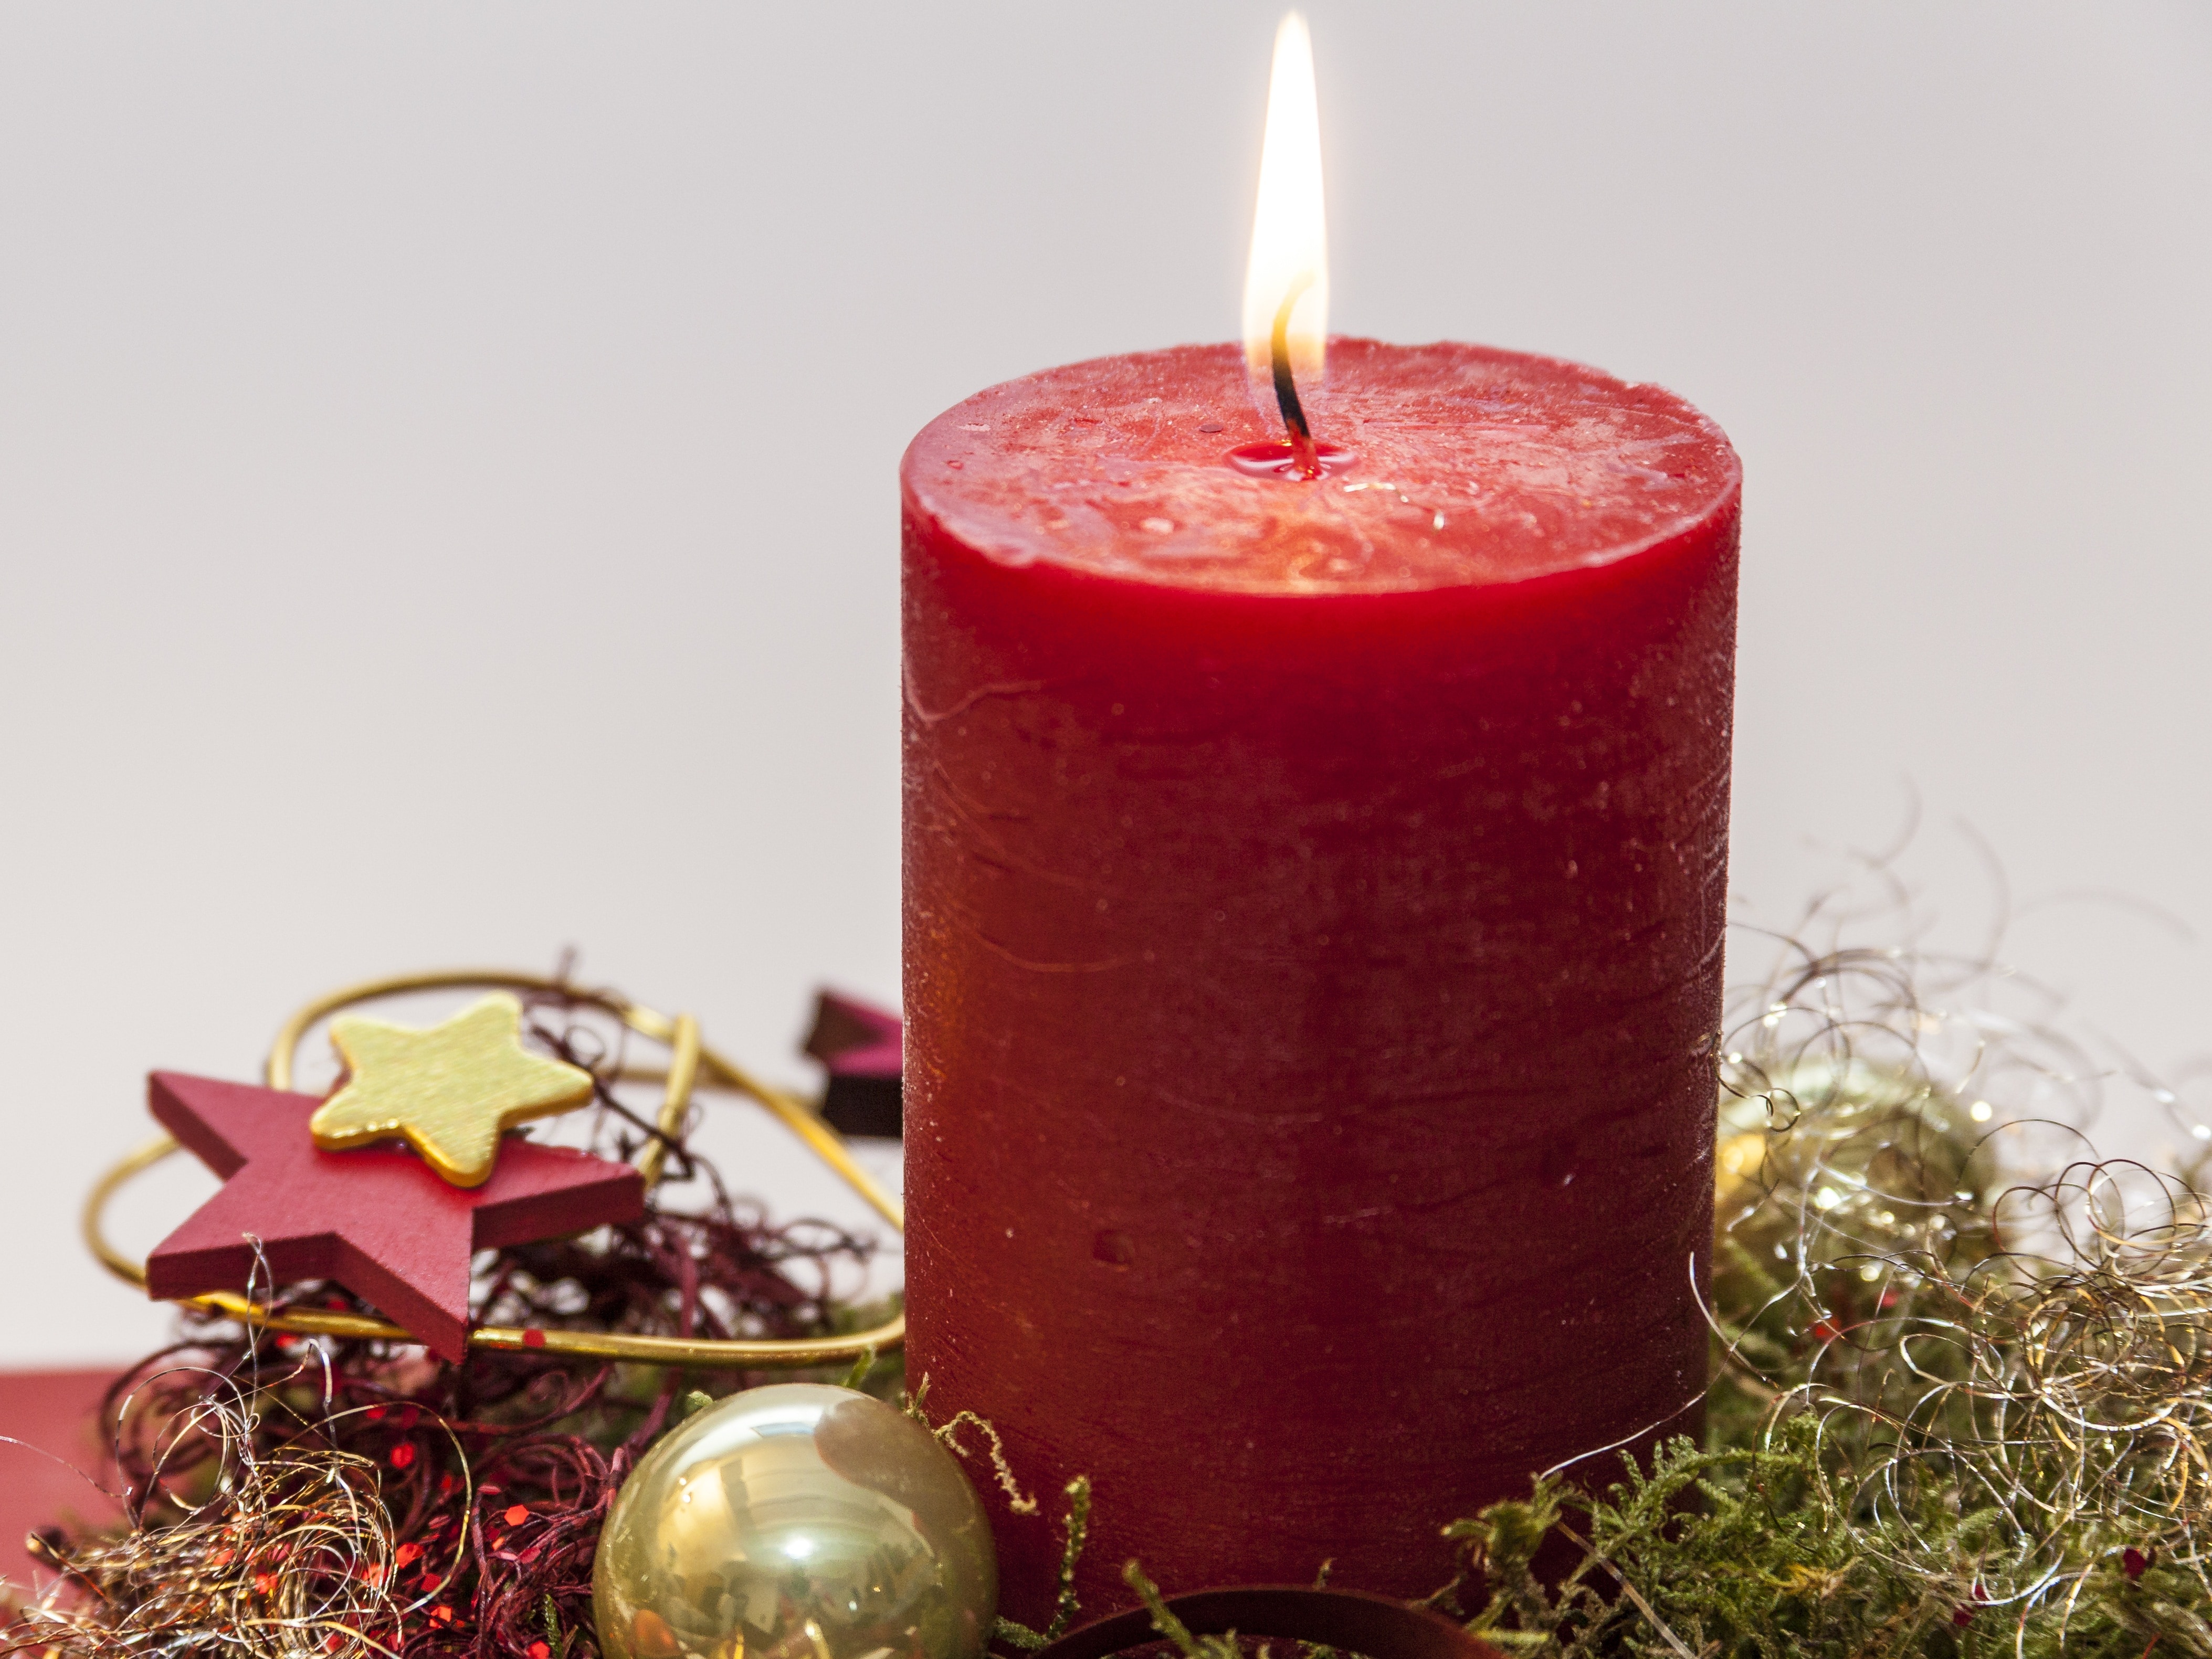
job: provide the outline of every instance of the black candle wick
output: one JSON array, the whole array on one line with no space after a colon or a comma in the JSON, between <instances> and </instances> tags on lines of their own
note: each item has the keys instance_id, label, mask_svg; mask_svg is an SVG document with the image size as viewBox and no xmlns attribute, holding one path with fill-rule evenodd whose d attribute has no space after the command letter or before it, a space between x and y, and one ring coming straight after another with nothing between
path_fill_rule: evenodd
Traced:
<instances>
[{"instance_id":1,"label":"black candle wick","mask_svg":"<svg viewBox=\"0 0 2212 1659\"><path fill-rule=\"evenodd\" d=\"M1300 276L1289 289L1274 317L1271 338L1271 361L1273 385L1281 416L1290 436L1296 476L1307 479L1319 478L1321 471L1316 445L1297 390L1289 356L1288 327L1295 305L1314 280L1310 274Z\"/></svg>"}]
</instances>

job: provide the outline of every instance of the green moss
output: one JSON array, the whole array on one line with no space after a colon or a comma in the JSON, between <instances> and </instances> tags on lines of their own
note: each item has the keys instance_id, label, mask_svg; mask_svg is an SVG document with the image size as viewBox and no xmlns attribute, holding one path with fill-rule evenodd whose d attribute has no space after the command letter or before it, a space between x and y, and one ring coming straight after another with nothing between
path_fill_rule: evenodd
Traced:
<instances>
[{"instance_id":1,"label":"green moss","mask_svg":"<svg viewBox=\"0 0 2212 1659\"><path fill-rule=\"evenodd\" d=\"M2212 1656L2203 1584L2185 1568L2151 1565L2130 1577L2120 1548L2098 1549L2092 1528L2048 1593L2002 1602L1978 1599L1978 1566L2005 1528L1996 1510L1962 1513L1940 1492L1894 1517L1870 1512L1854 1497L1854 1482L1826 1467L1816 1419L1802 1414L1780 1425L1767 1447L1701 1449L1680 1438L1595 1503L1555 1482L1537 1481L1530 1498L1498 1504L1444 1529L1467 1548L1468 1573L1437 1601L1509 1654L1545 1656L1625 1654L1673 1659L1795 1659L1799 1656L1906 1656L1972 1659L1998 1654L2137 1659L2154 1640L2163 1654ZM1563 1581L1547 1585L1534 1571L1538 1547L1556 1533L1582 1547L1582 1560ZM1479 1584L1481 1605L1463 1607L1458 1599Z\"/></svg>"}]
</instances>

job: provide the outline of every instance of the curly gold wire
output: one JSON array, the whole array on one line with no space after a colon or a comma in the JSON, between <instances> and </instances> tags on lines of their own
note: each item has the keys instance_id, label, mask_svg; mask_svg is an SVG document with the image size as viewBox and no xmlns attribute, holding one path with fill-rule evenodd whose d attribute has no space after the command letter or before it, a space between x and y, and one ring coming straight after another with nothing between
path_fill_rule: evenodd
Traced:
<instances>
[{"instance_id":1,"label":"curly gold wire","mask_svg":"<svg viewBox=\"0 0 2212 1659\"><path fill-rule=\"evenodd\" d=\"M220 1482L200 1504L171 1487L185 1513L168 1524L94 1534L62 1545L35 1538L33 1556L64 1571L35 1599L17 1607L3 1653L52 1658L93 1654L151 1659L205 1649L211 1632L222 1637L221 1650L246 1659L364 1659L371 1653L398 1659L408 1606L393 1585L394 1520L377 1492L374 1468L361 1455L306 1439L258 1450L255 1432L264 1411L286 1409L254 1382L203 1375L208 1391L175 1413L151 1447L154 1486L163 1485L168 1458L180 1449L212 1447ZM459 1560L469 1547L466 1509L452 1548ZM277 1559L289 1561L281 1576L265 1571Z\"/></svg>"},{"instance_id":2,"label":"curly gold wire","mask_svg":"<svg viewBox=\"0 0 2212 1659\"><path fill-rule=\"evenodd\" d=\"M299 1047L314 1024L346 1007L422 991L477 988L554 993L605 1012L641 1036L669 1048L671 1060L665 1073L624 1068L622 1080L663 1082L664 1097L657 1123L662 1136L649 1142L637 1161L648 1187L663 1177L670 1139L680 1132L695 1092L703 1087L752 1098L791 1130L892 1227L903 1233L903 1208L853 1158L841 1138L804 1103L761 1081L702 1042L697 1020L688 1013L672 1018L609 992L582 990L544 976L500 969L459 969L392 976L353 985L307 1003L281 1025L264 1070L270 1088L289 1090ZM714 1368L808 1366L849 1361L896 1348L904 1341L902 1315L866 1331L815 1339L712 1340L500 1327L477 1328L469 1334L470 1346L501 1351L527 1350L650 1364ZM235 1293L215 1292L181 1303L270 1330L301 1334L406 1341L416 1340L399 1325L363 1316L308 1310L277 1313ZM115 1277L143 1291L146 1270L106 1240L103 1216L116 1191L180 1148L167 1135L128 1155L100 1176L88 1195L82 1219L82 1238L95 1258Z\"/></svg>"}]
</instances>

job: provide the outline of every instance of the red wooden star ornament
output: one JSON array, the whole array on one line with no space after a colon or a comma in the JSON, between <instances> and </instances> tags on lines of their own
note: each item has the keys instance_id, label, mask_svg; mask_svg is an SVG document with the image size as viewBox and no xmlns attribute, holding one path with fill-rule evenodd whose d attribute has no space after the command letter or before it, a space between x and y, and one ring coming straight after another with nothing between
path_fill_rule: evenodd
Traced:
<instances>
[{"instance_id":1,"label":"red wooden star ornament","mask_svg":"<svg viewBox=\"0 0 2212 1659\"><path fill-rule=\"evenodd\" d=\"M494 1171L480 1186L453 1186L416 1153L391 1146L328 1152L317 1147L308 1121L325 1103L319 1097L175 1073L156 1073L149 1079L151 1112L179 1140L226 1180L223 1188L149 1255L146 1269L149 1292L165 1300L247 1288L257 1238L270 1275L279 1284L325 1277L346 1285L443 1358L458 1362L466 1351L471 1253L635 1219L643 1212L643 1182L631 1166L513 1137L501 1142Z\"/></svg>"}]
</instances>

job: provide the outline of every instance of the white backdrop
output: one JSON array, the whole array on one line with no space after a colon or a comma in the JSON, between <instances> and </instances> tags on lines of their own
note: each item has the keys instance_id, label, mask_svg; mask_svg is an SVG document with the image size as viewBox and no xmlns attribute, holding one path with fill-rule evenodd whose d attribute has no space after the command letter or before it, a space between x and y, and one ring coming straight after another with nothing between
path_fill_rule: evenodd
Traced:
<instances>
[{"instance_id":1,"label":"white backdrop","mask_svg":"<svg viewBox=\"0 0 2212 1659\"><path fill-rule=\"evenodd\" d=\"M0 1079L12 1188L0 1233L18 1299L0 1334L6 1364L130 1356L165 1322L80 1259L73 1212L95 1169L145 1133L141 1076L151 1065L249 1076L277 1018L308 994L365 975L459 961L549 966L558 949L786 1079L814 983L896 995L896 458L923 420L982 385L1058 361L1235 332L1273 3L828 7L407 3L168 6L0 0ZM1992 903L1961 819L1987 838L2012 881L2015 957L2077 994L2081 1018L2163 1069L2211 1044L2212 961L2185 930L2212 926L2204 483L2212 434L2212 13L2185 4L1314 3L1339 329L1403 339L1468 337L1577 357L1677 388L1729 428L1748 473L1735 878L1741 914L1785 923L1842 849L1885 842L1923 804L1911 868L1943 923L1971 937ZM828 1205L767 1140L736 1146L737 1179ZM188 1176L149 1190L131 1230L147 1243L196 1190Z\"/></svg>"}]
</instances>

